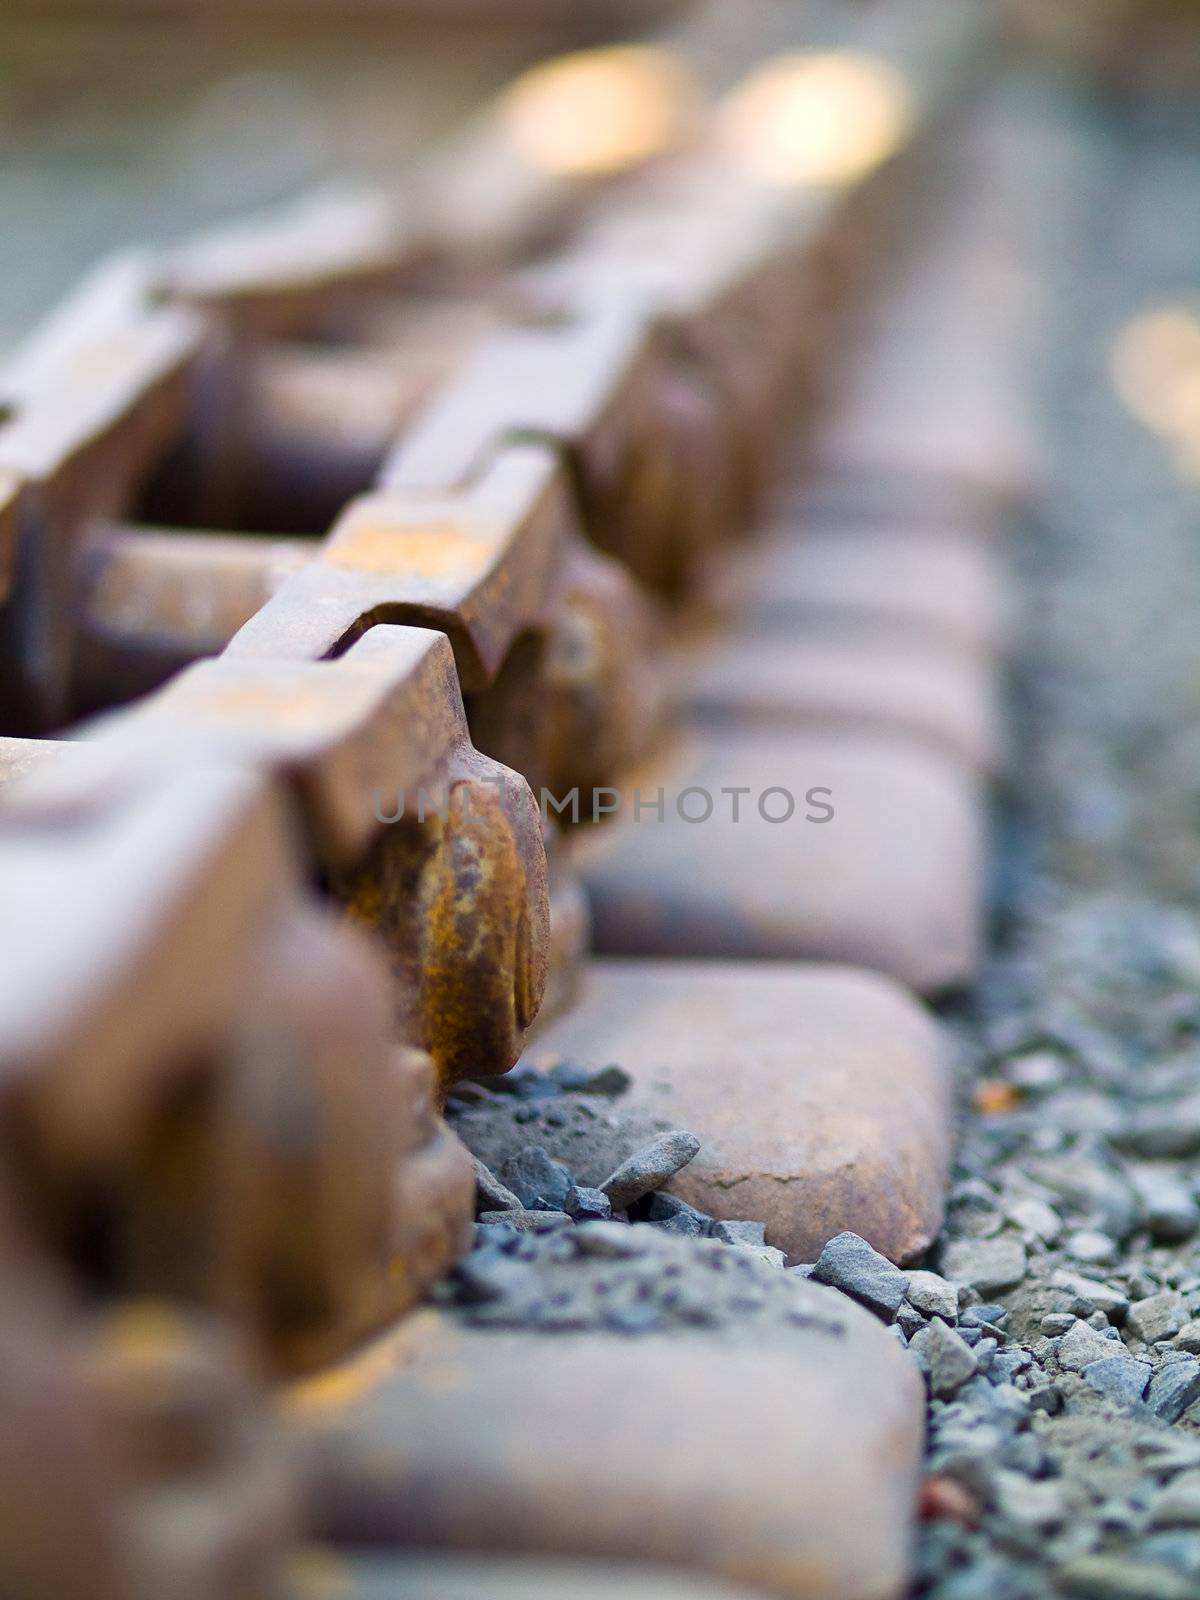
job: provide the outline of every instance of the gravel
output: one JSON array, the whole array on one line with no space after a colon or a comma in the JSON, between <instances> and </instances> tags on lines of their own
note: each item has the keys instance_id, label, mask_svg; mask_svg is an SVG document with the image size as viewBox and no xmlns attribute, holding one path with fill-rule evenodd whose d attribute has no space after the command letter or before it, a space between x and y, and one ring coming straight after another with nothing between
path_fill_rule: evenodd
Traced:
<instances>
[{"instance_id":1,"label":"gravel","mask_svg":"<svg viewBox=\"0 0 1200 1600\"><path fill-rule=\"evenodd\" d=\"M547 1210L485 1210L478 1215L478 1221L484 1225L499 1225L516 1232L533 1234L553 1231L571 1222L571 1218L567 1213Z\"/></svg>"},{"instance_id":2,"label":"gravel","mask_svg":"<svg viewBox=\"0 0 1200 1600\"><path fill-rule=\"evenodd\" d=\"M716 1221L712 1227L712 1236L726 1243L755 1247L764 1247L766 1243L765 1236L765 1227L762 1223L747 1221Z\"/></svg>"},{"instance_id":3,"label":"gravel","mask_svg":"<svg viewBox=\"0 0 1200 1600\"><path fill-rule=\"evenodd\" d=\"M713 1239L679 1239L650 1226L601 1221L523 1235L505 1226L479 1225L471 1251L435 1292L438 1302L450 1314L471 1326L551 1332L604 1331L634 1337L654 1333L703 1329L756 1340L764 1333L791 1339L806 1330L832 1340L847 1338L846 1323L826 1303L832 1299L750 1250Z\"/></svg>"},{"instance_id":4,"label":"gravel","mask_svg":"<svg viewBox=\"0 0 1200 1600\"><path fill-rule=\"evenodd\" d=\"M1015 547L1020 677L1013 713L1021 759L999 835L1005 843L994 903L997 940L975 991L946 1015L960 1046L963 1125L943 1234L924 1263L961 1288L957 1332L965 1336L981 1301L1001 1304L1003 1339L986 1367L947 1397L929 1393L928 1514L920 1527L914 1595L926 1600L1175 1600L1200 1594L1200 907L1200 548L1195 539L1195 488L1175 475L1168 452L1119 407L1107 368L1114 335L1130 318L1196 282L1200 215L1180 227L1180 198L1200 171L1200 143L1166 113L1153 127L1133 116L1098 139L1065 117L1058 124L1080 153L1070 188L1081 225L1046 286L1055 330L1046 377L1054 437L1052 475L1032 539ZM928 1367L928 1334L907 1335L918 1366ZM935 1491L939 1480L969 1498L970 1509Z\"/></svg>"},{"instance_id":5,"label":"gravel","mask_svg":"<svg viewBox=\"0 0 1200 1600\"><path fill-rule=\"evenodd\" d=\"M619 1165L599 1187L609 1198L614 1210L622 1210L662 1186L693 1159L700 1149L700 1141L691 1133L679 1129L658 1136Z\"/></svg>"},{"instance_id":6,"label":"gravel","mask_svg":"<svg viewBox=\"0 0 1200 1600\"><path fill-rule=\"evenodd\" d=\"M1092 1363L1104 1360L1113 1354L1120 1343L1119 1339L1109 1339L1107 1330L1101 1331L1076 1318L1070 1328L1057 1341L1057 1347L1054 1353L1058 1365L1063 1371L1081 1372Z\"/></svg>"},{"instance_id":7,"label":"gravel","mask_svg":"<svg viewBox=\"0 0 1200 1600\"><path fill-rule=\"evenodd\" d=\"M1148 1525L1156 1529L1190 1527L1200 1528L1200 1471L1182 1473L1152 1497L1148 1509Z\"/></svg>"},{"instance_id":8,"label":"gravel","mask_svg":"<svg viewBox=\"0 0 1200 1600\"><path fill-rule=\"evenodd\" d=\"M1149 1345L1170 1339L1181 1330L1188 1317L1182 1297L1174 1291L1167 1290L1138 1301L1130 1306L1125 1321L1126 1332L1133 1338Z\"/></svg>"},{"instance_id":9,"label":"gravel","mask_svg":"<svg viewBox=\"0 0 1200 1600\"><path fill-rule=\"evenodd\" d=\"M927 1370L930 1392L936 1398L945 1400L958 1391L979 1369L978 1357L964 1339L939 1318L934 1318L926 1328L923 1344L923 1364Z\"/></svg>"},{"instance_id":10,"label":"gravel","mask_svg":"<svg viewBox=\"0 0 1200 1600\"><path fill-rule=\"evenodd\" d=\"M598 1067L572 1061L562 1061L550 1067L547 1074L550 1081L564 1092L607 1097L616 1097L626 1092L632 1083L630 1075L616 1063Z\"/></svg>"},{"instance_id":11,"label":"gravel","mask_svg":"<svg viewBox=\"0 0 1200 1600\"><path fill-rule=\"evenodd\" d=\"M909 1286L907 1276L863 1239L849 1231L836 1236L825 1245L813 1269L812 1279L842 1290L887 1321L894 1319Z\"/></svg>"},{"instance_id":12,"label":"gravel","mask_svg":"<svg viewBox=\"0 0 1200 1600\"><path fill-rule=\"evenodd\" d=\"M1200 1398L1200 1362L1188 1355L1164 1361L1151 1378L1146 1395L1146 1403L1154 1413L1168 1423L1178 1422L1188 1408Z\"/></svg>"},{"instance_id":13,"label":"gravel","mask_svg":"<svg viewBox=\"0 0 1200 1600\"><path fill-rule=\"evenodd\" d=\"M521 1150L504 1163L499 1172L500 1179L527 1209L563 1210L573 1183L571 1173L562 1163L554 1161L542 1146L532 1145Z\"/></svg>"},{"instance_id":14,"label":"gravel","mask_svg":"<svg viewBox=\"0 0 1200 1600\"><path fill-rule=\"evenodd\" d=\"M784 1269L785 1255L767 1244L763 1223L749 1220L716 1220L661 1187L698 1153L701 1141L682 1129L659 1132L623 1160L600 1187L579 1182L565 1162L554 1158L540 1143L522 1144L519 1137L533 1122L528 1110L550 1117L562 1106L560 1126L603 1128L600 1145L625 1131L619 1112L599 1122L593 1109L598 1091L617 1100L631 1084L627 1074L613 1065L593 1072L575 1063L557 1063L544 1073L523 1062L516 1070L516 1086L492 1090L488 1082L458 1085L447 1114L469 1146L479 1126L471 1120L484 1102L491 1106L482 1144L501 1155L499 1178L475 1150L476 1220L484 1230L504 1228L511 1234L546 1234L572 1224L615 1225L594 1235L589 1226L587 1248L617 1259L632 1259L648 1246L651 1233L713 1242L772 1269ZM580 1145L579 1152L586 1165L594 1164L596 1150ZM638 1316L631 1311L622 1315L631 1332ZM499 1103L508 1109L501 1116L494 1111Z\"/></svg>"},{"instance_id":15,"label":"gravel","mask_svg":"<svg viewBox=\"0 0 1200 1600\"><path fill-rule=\"evenodd\" d=\"M474 1157L477 1209L492 1211L518 1211L524 1209L522 1200L502 1183L482 1161Z\"/></svg>"},{"instance_id":16,"label":"gravel","mask_svg":"<svg viewBox=\"0 0 1200 1600\"><path fill-rule=\"evenodd\" d=\"M957 1322L959 1307L959 1293L957 1287L939 1275L926 1270L915 1270L908 1273L907 1298L910 1304L910 1309L927 1317L937 1316L949 1322Z\"/></svg>"},{"instance_id":17,"label":"gravel","mask_svg":"<svg viewBox=\"0 0 1200 1600\"><path fill-rule=\"evenodd\" d=\"M1026 1272L1026 1250L1020 1239L1008 1236L984 1240L970 1239L948 1243L940 1255L943 1275L952 1282L970 1287L983 1296L994 1294L1014 1287L1022 1281Z\"/></svg>"},{"instance_id":18,"label":"gravel","mask_svg":"<svg viewBox=\"0 0 1200 1600\"><path fill-rule=\"evenodd\" d=\"M572 1184L567 1193L564 1204L565 1211L576 1222L604 1220L611 1219L613 1212L612 1203L608 1196L599 1189Z\"/></svg>"},{"instance_id":19,"label":"gravel","mask_svg":"<svg viewBox=\"0 0 1200 1600\"><path fill-rule=\"evenodd\" d=\"M1152 1371L1149 1364L1125 1355L1103 1356L1082 1369L1085 1380L1095 1391L1118 1404L1129 1406L1142 1401Z\"/></svg>"}]
</instances>

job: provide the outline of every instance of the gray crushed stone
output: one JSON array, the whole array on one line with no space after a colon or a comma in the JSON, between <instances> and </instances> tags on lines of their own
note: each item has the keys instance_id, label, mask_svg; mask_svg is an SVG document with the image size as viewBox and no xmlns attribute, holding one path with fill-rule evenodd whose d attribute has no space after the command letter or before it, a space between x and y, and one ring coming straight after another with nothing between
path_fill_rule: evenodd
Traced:
<instances>
[{"instance_id":1,"label":"gray crushed stone","mask_svg":"<svg viewBox=\"0 0 1200 1600\"><path fill-rule=\"evenodd\" d=\"M674 1130L660 1135L627 1158L598 1186L608 1197L615 1210L625 1210L641 1199L659 1189L692 1160L700 1149L700 1140L690 1133L682 1130Z\"/></svg>"},{"instance_id":2,"label":"gray crushed stone","mask_svg":"<svg viewBox=\"0 0 1200 1600\"><path fill-rule=\"evenodd\" d=\"M611 1222L586 1222L558 1230L524 1234L504 1225L478 1224L473 1248L435 1292L447 1312L472 1326L549 1332L600 1331L629 1335L703 1329L756 1338L771 1328L786 1336L802 1329L836 1340L846 1336L836 1295L759 1258L756 1251L708 1238L678 1238L650 1226Z\"/></svg>"},{"instance_id":3,"label":"gray crushed stone","mask_svg":"<svg viewBox=\"0 0 1200 1600\"><path fill-rule=\"evenodd\" d=\"M1050 287L1059 316L1047 389L1055 436L1050 488L1031 539L1017 544L1020 679L1013 709L1021 758L1001 827L1006 847L995 899L1000 936L975 991L947 1017L962 1044L963 1127L943 1234L924 1263L960 1287L959 1334L986 1299L994 1349L985 1369L945 1396L930 1390L927 1470L965 1493L970 1511L934 1503L920 1529L913 1594L923 1600L1173 1600L1200 1595L1200 974L1200 558L1196 488L1175 473L1168 449L1121 410L1107 369L1113 337L1130 317L1198 285L1200 216L1179 223L1182 196L1200 180L1200 134L1164 111L1152 124L1131 111L1102 131L1075 129L1088 154L1075 192L1088 220ZM908 1346L932 1379L928 1333L916 1332ZM1009 1093L976 1098L980 1078Z\"/></svg>"},{"instance_id":4,"label":"gray crushed stone","mask_svg":"<svg viewBox=\"0 0 1200 1600\"><path fill-rule=\"evenodd\" d=\"M822 1250L812 1272L812 1279L839 1289L859 1301L886 1321L891 1321L899 1310L908 1287L907 1276L862 1238L850 1232L843 1232L829 1241Z\"/></svg>"}]
</instances>

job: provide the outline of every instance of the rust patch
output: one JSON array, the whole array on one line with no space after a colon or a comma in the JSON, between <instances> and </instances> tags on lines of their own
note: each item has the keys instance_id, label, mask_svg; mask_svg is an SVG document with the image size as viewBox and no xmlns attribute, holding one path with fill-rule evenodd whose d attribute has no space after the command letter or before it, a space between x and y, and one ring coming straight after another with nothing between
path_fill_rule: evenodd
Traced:
<instances>
[{"instance_id":1,"label":"rust patch","mask_svg":"<svg viewBox=\"0 0 1200 1600\"><path fill-rule=\"evenodd\" d=\"M1004 1080L982 1079L974 1087L972 1093L972 1104L978 1113L985 1116L996 1116L1008 1114L1016 1110L1021 1103L1022 1096L1018 1087Z\"/></svg>"},{"instance_id":2,"label":"rust patch","mask_svg":"<svg viewBox=\"0 0 1200 1600\"><path fill-rule=\"evenodd\" d=\"M327 563L343 569L380 574L412 574L429 579L474 577L487 567L494 554L493 543L466 534L456 523L449 522L411 527L390 526L374 522L366 522L352 527L330 544L322 557Z\"/></svg>"},{"instance_id":3,"label":"rust patch","mask_svg":"<svg viewBox=\"0 0 1200 1600\"><path fill-rule=\"evenodd\" d=\"M327 714L336 706L336 697L329 687L310 685L298 687L255 684L214 689L203 697L199 708L215 715L256 725L263 720L275 724L306 724L313 719Z\"/></svg>"}]
</instances>

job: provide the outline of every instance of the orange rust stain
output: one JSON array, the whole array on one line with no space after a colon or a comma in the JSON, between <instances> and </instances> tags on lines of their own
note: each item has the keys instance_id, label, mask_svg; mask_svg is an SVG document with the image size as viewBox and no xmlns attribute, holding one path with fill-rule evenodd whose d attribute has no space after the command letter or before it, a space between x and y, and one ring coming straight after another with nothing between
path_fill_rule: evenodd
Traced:
<instances>
[{"instance_id":1,"label":"orange rust stain","mask_svg":"<svg viewBox=\"0 0 1200 1600\"><path fill-rule=\"evenodd\" d=\"M371 1393L394 1370L395 1362L389 1345L382 1343L373 1346L352 1361L306 1379L295 1385L284 1395L284 1410L298 1416L330 1410L340 1410Z\"/></svg>"},{"instance_id":2,"label":"orange rust stain","mask_svg":"<svg viewBox=\"0 0 1200 1600\"><path fill-rule=\"evenodd\" d=\"M952 1520L966 1527L975 1527L979 1517L979 1505L968 1490L954 1479L945 1475L931 1475L924 1479L920 1492L918 1513L923 1521Z\"/></svg>"},{"instance_id":3,"label":"orange rust stain","mask_svg":"<svg viewBox=\"0 0 1200 1600\"><path fill-rule=\"evenodd\" d=\"M291 687L258 684L238 686L211 690L203 696L200 709L231 719L253 721L262 719L270 723L303 723L327 713L337 701L330 691L312 685Z\"/></svg>"},{"instance_id":4,"label":"orange rust stain","mask_svg":"<svg viewBox=\"0 0 1200 1600\"><path fill-rule=\"evenodd\" d=\"M1021 1102L1021 1094L1017 1087L1003 1080L993 1079L983 1079L976 1084L972 1092L972 1104L977 1112L985 1116L1003 1115L1015 1110Z\"/></svg>"},{"instance_id":5,"label":"orange rust stain","mask_svg":"<svg viewBox=\"0 0 1200 1600\"><path fill-rule=\"evenodd\" d=\"M414 527L389 526L366 522L352 526L325 550L324 561L340 568L383 574L413 574L426 579L475 576L492 560L494 546L489 542L469 535L452 522Z\"/></svg>"},{"instance_id":6,"label":"orange rust stain","mask_svg":"<svg viewBox=\"0 0 1200 1600\"><path fill-rule=\"evenodd\" d=\"M393 1331L376 1340L349 1360L292 1384L282 1392L279 1403L285 1416L309 1418L330 1412L336 1413L333 1421L348 1407L371 1394L390 1376L409 1365L432 1338L446 1344L446 1333L436 1314L417 1312L405 1320Z\"/></svg>"}]
</instances>

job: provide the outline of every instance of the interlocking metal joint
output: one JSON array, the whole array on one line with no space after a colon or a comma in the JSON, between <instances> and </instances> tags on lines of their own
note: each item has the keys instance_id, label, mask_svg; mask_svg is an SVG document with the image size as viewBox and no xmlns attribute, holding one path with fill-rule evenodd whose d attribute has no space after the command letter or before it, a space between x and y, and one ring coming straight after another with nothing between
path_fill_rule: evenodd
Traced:
<instances>
[{"instance_id":1,"label":"interlocking metal joint","mask_svg":"<svg viewBox=\"0 0 1200 1600\"><path fill-rule=\"evenodd\" d=\"M296 1509L238 1339L274 1373L320 1366L414 1304L463 1251L473 1222L474 1168L437 1109L457 1080L508 1071L537 1017L569 1003L588 944L589 909L541 800L616 787L658 740L669 687L658 663L686 600L717 585L727 544L748 533L787 429L811 402L851 280L858 228L886 225L879 185L867 169L825 186L771 180L720 142L717 117L685 118L612 171L571 170L514 145L502 103L397 194L332 191L175 248L108 264L0 378L0 1158L18 1254L0 1323L0 1398L28 1427L1 1441L0 1591L62 1599L267 1592ZM891 172L953 73L936 0L911 0L913 115L878 170ZM99 1322L39 1286L48 1264L107 1308ZM170 1507L186 1504L213 1535L184 1548ZM889 8L855 29L895 55ZM112 1535L137 1500L137 1536Z\"/></svg>"}]
</instances>

